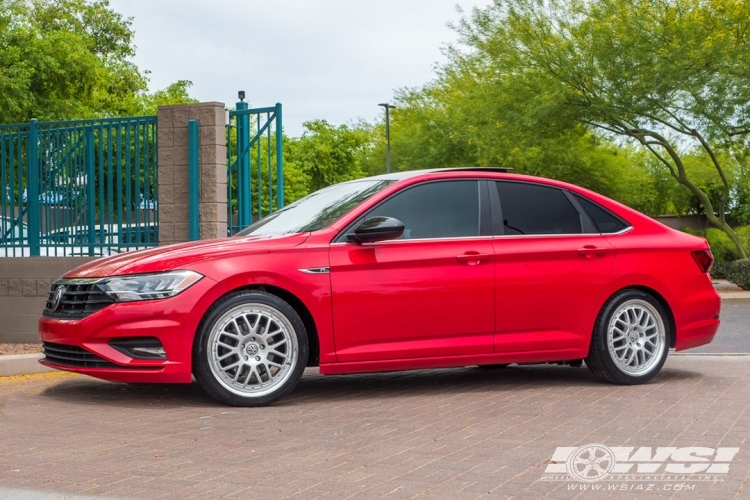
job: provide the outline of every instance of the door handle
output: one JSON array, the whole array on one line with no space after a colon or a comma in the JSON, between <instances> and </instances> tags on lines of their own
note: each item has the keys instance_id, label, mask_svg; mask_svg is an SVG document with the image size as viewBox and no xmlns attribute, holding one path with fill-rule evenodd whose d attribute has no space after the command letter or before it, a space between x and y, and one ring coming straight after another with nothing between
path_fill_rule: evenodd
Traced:
<instances>
[{"instance_id":1,"label":"door handle","mask_svg":"<svg viewBox=\"0 0 750 500\"><path fill-rule=\"evenodd\" d=\"M477 265L484 261L488 260L494 256L491 254L482 254L478 252L468 252L457 256L458 262L463 263L470 265Z\"/></svg>"},{"instance_id":2,"label":"door handle","mask_svg":"<svg viewBox=\"0 0 750 500\"><path fill-rule=\"evenodd\" d=\"M584 258L590 259L602 257L612 254L615 250L612 248L601 248L594 245L585 245L584 247L577 250L578 255Z\"/></svg>"}]
</instances>

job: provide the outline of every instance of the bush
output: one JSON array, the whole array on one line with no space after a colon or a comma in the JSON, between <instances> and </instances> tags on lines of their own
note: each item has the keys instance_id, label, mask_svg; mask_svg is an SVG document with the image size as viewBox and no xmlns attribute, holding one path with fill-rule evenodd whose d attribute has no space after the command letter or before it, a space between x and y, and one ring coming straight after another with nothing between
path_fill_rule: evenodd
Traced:
<instances>
[{"instance_id":1,"label":"bush","mask_svg":"<svg viewBox=\"0 0 750 500\"><path fill-rule=\"evenodd\" d=\"M747 252L750 252L750 226L741 226L743 227L738 227L734 229L735 232L738 236L744 247Z\"/></svg>"},{"instance_id":2,"label":"bush","mask_svg":"<svg viewBox=\"0 0 750 500\"><path fill-rule=\"evenodd\" d=\"M708 228L706 231L706 238L710 246L713 255L717 263L733 261L737 258L735 254L736 248L734 244L724 232L716 228Z\"/></svg>"},{"instance_id":3,"label":"bush","mask_svg":"<svg viewBox=\"0 0 750 500\"><path fill-rule=\"evenodd\" d=\"M750 259L743 259L730 262L723 263L720 267L726 279L736 284L741 288L748 290L750 290Z\"/></svg>"},{"instance_id":4,"label":"bush","mask_svg":"<svg viewBox=\"0 0 750 500\"><path fill-rule=\"evenodd\" d=\"M712 267L710 272L710 276L714 279L726 279L726 267L729 262L723 262L715 261Z\"/></svg>"},{"instance_id":5,"label":"bush","mask_svg":"<svg viewBox=\"0 0 750 500\"><path fill-rule=\"evenodd\" d=\"M706 237L705 230L698 230L690 228L690 227L685 226L680 228L680 232L681 231L695 236Z\"/></svg>"}]
</instances>

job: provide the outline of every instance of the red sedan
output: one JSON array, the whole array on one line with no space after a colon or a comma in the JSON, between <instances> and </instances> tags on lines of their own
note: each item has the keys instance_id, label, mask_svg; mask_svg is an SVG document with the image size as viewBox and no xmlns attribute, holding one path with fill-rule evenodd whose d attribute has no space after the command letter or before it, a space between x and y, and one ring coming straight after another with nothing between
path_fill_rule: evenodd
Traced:
<instances>
[{"instance_id":1,"label":"red sedan","mask_svg":"<svg viewBox=\"0 0 750 500\"><path fill-rule=\"evenodd\" d=\"M664 365L670 346L679 351L711 342L719 325L720 300L707 275L714 259L705 240L667 228L649 217L593 192L561 182L485 169L441 169L379 176L335 185L317 192L257 222L232 238L168 246L103 258L73 270L54 283L39 326L47 366L120 382L190 383L192 375L207 392L224 403L241 406L265 405L287 394L298 383L306 366L318 366L322 374L334 374L513 363L582 362L602 381L635 385L652 379Z\"/></svg>"}]
</instances>

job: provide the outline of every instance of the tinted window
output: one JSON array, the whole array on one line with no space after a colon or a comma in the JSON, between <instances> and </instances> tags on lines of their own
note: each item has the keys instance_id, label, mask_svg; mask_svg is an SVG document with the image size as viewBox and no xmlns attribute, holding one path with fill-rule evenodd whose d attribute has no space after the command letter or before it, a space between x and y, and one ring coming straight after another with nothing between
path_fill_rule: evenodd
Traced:
<instances>
[{"instance_id":1,"label":"tinted window","mask_svg":"<svg viewBox=\"0 0 750 500\"><path fill-rule=\"evenodd\" d=\"M625 229L630 226L599 205L579 195L575 195L577 199L593 221L597 228L602 233L615 233Z\"/></svg>"},{"instance_id":2,"label":"tinted window","mask_svg":"<svg viewBox=\"0 0 750 500\"><path fill-rule=\"evenodd\" d=\"M478 181L466 181L456 181L434 182L415 186L395 195L371 211L367 216L386 216L395 218L401 221L405 227L403 239L417 239L479 236L479 186Z\"/></svg>"},{"instance_id":3,"label":"tinted window","mask_svg":"<svg viewBox=\"0 0 750 500\"><path fill-rule=\"evenodd\" d=\"M582 227L579 213L560 189L527 183L509 182L496 182L500 199L503 219L504 234L509 235L568 234L575 234L582 233Z\"/></svg>"}]
</instances>

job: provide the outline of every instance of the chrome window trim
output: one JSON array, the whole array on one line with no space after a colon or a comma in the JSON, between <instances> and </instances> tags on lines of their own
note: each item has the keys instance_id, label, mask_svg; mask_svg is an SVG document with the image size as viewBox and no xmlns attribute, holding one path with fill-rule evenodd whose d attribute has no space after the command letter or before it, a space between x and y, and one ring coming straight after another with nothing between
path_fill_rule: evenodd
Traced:
<instances>
[{"instance_id":1,"label":"chrome window trim","mask_svg":"<svg viewBox=\"0 0 750 500\"><path fill-rule=\"evenodd\" d=\"M496 237L492 235L487 235L483 236L459 237L431 238L398 239L390 240L386 240L370 243L359 244L357 243L345 241L331 243L330 245L347 245L370 246L382 244L403 244L413 242L422 242L445 241L460 241L483 240L491 240Z\"/></svg>"}]
</instances>

